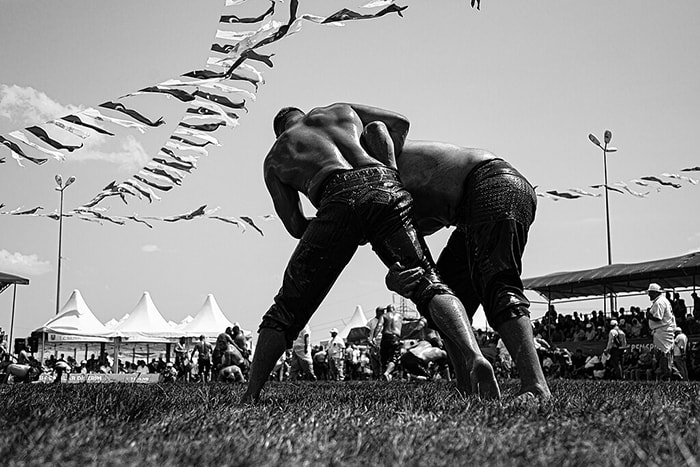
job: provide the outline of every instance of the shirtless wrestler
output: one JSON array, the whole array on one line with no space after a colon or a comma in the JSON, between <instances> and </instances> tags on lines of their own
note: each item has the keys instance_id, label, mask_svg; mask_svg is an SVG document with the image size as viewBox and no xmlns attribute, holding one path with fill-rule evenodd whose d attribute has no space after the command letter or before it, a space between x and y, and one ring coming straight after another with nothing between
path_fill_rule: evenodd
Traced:
<instances>
[{"instance_id":1,"label":"shirtless wrestler","mask_svg":"<svg viewBox=\"0 0 700 467\"><path fill-rule=\"evenodd\" d=\"M520 394L530 394L546 399L551 395L537 356L529 316L529 302L524 294L521 278L521 259L527 241L529 228L535 217L536 195L527 180L508 163L487 151L444 143L407 140L401 151L396 149L398 167L403 183L414 199L415 223L422 235L429 235L444 227L457 226L437 261L438 274L463 303L471 320L479 305L483 306L489 324L499 333L515 362L521 381ZM421 267L391 266L387 279L388 288L409 297L422 277ZM362 138L370 153L380 153L385 150L382 145L372 146L378 138L373 127L367 127ZM459 357L449 336L442 335L450 358ZM461 364L455 364L457 380L469 378Z\"/></svg>"},{"instance_id":2,"label":"shirtless wrestler","mask_svg":"<svg viewBox=\"0 0 700 467\"><path fill-rule=\"evenodd\" d=\"M401 336L403 320L403 315L397 311L393 305L389 304L379 318L375 331L381 330L380 355L381 368L383 369L382 379L387 380L391 380L393 371L400 362L401 352Z\"/></svg>"},{"instance_id":3,"label":"shirtless wrestler","mask_svg":"<svg viewBox=\"0 0 700 467\"><path fill-rule=\"evenodd\" d=\"M420 267L421 282L409 295L454 344L464 365L463 372L470 375L468 386L457 387L464 392L475 392L483 397L498 398L500 393L492 368L480 351L463 306L448 287L441 282L412 223L412 199L401 183L396 169L394 147L402 148L409 126L408 121L399 114L363 105L333 104L305 112L295 108L284 108L276 116L273 125L277 139L264 161L264 177L278 215L291 235L300 239L284 273L283 282L272 306L263 317L247 389L241 401L246 402L257 400L274 364L309 320L359 246L369 242L381 260L388 266L398 262L410 268ZM360 143L360 136L366 126L372 130L374 147L382 147L379 153L386 156L379 159L368 154ZM316 217L310 220L303 214L299 193L306 196L317 209Z\"/></svg>"}]
</instances>

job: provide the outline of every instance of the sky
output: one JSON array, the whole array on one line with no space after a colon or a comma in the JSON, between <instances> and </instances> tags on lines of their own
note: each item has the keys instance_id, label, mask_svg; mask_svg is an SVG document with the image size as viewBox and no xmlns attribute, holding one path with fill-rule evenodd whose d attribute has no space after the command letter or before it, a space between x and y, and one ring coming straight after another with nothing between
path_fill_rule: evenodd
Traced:
<instances>
[{"instance_id":1,"label":"sky","mask_svg":"<svg viewBox=\"0 0 700 467\"><path fill-rule=\"evenodd\" d=\"M358 102L402 112L411 121L410 139L442 141L490 150L518 168L540 192L589 187L603 182L603 156L586 136L610 129L618 151L607 158L610 184L700 165L697 136L700 119L700 31L697 27L700 3L688 0L665 3L635 0L574 2L543 0L535 2L483 0L480 12L463 0L416 1L396 1L409 7L402 15L347 23L342 27L305 23L301 31L258 51L273 55L273 68L255 63L266 79L235 129L222 128L214 134L223 144L199 160L197 169L157 202L106 200L101 205L115 215L168 216L182 214L205 204L225 216L252 216L265 234L210 219L171 223L104 225L68 218L64 220L61 307L76 288L102 323L129 313L147 290L164 318L177 322L196 313L211 292L228 318L254 331L280 286L283 270L296 243L278 220L262 221L260 217L275 212L262 178L262 160L273 143L272 120L278 109L291 104L306 110L336 102ZM269 1L251 0L239 7L225 7L223 0L80 1L0 0L0 134L38 124L204 67L222 13L257 15L269 7ZM65 191L65 211L88 202L111 180L124 181L157 152L181 117L181 107L161 96L140 96L125 101L152 117L163 116L167 124L144 135L123 128L115 140L99 139L64 160L20 167L0 145L0 202L6 210L42 206L47 214L59 208L54 175L76 176L77 181ZM700 250L699 186L683 181L681 189L633 186L633 190L650 193L645 198L610 193L611 255L615 263L647 261ZM602 266L607 263L604 202L602 197L555 201L541 197L523 260L523 277ZM43 217L0 215L0 270L30 278L31 285L18 287L14 337L25 336L55 315L58 223ZM368 246L360 249L310 322L313 342L327 338L330 327L342 328L359 304L370 318L375 307L394 300L384 285L385 269ZM346 7L356 9L368 1L300 0L300 12L324 16ZM12 289L0 294L0 327L10 329ZM557 305L560 311L587 311L604 306L600 302ZM436 257L450 234L446 229L428 238ZM542 316L547 306L533 294L532 317ZM281 3L275 17L284 22L288 3ZM475 326L485 327L484 316L476 315Z\"/></svg>"}]
</instances>

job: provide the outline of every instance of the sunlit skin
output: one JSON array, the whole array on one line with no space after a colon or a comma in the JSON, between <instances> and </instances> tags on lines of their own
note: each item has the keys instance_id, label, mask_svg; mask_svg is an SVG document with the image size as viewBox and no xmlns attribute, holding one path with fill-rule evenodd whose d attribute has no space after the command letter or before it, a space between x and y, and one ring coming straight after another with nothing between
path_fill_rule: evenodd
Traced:
<instances>
[{"instance_id":1,"label":"sunlit skin","mask_svg":"<svg viewBox=\"0 0 700 467\"><path fill-rule=\"evenodd\" d=\"M414 213L416 226L423 235L429 235L445 227L457 225L457 208L463 201L466 179L473 168L482 162L496 158L494 154L482 149L462 147L448 143L406 140L397 162L400 174L406 188L414 198ZM533 342L534 338L528 317L520 317L505 322L496 329L502 338L517 367L521 380L520 394L530 394L547 399L551 395L539 362ZM423 273L420 268L405 269L397 263L391 267L386 280L391 289L408 297ZM446 337L445 344L451 359L459 359L459 353L454 351L454 344ZM458 381L468 379L470 376L458 370L464 366L458 363L455 367Z\"/></svg>"},{"instance_id":2,"label":"sunlit skin","mask_svg":"<svg viewBox=\"0 0 700 467\"><path fill-rule=\"evenodd\" d=\"M399 114L367 106L352 104L333 104L326 107L316 108L306 113L296 109L286 113L281 128L275 128L277 138L264 162L264 178L276 210L286 229L295 238L302 237L310 221L304 214L298 194L303 193L318 208L320 188L329 174L339 170L349 170L372 165L380 165L396 168L395 157L399 155L409 128L408 121ZM457 349L463 356L464 372L474 375L471 381L462 378L460 390L464 392L475 392L489 398L500 398L500 392L491 366L481 353L461 302L452 296L436 295L428 305L436 325L452 336ZM274 364L286 348L284 332L266 327L261 329L250 374L250 383L241 401L248 402L257 400ZM360 140L365 127L373 129L370 136L372 146L380 149L371 157Z\"/></svg>"}]
</instances>

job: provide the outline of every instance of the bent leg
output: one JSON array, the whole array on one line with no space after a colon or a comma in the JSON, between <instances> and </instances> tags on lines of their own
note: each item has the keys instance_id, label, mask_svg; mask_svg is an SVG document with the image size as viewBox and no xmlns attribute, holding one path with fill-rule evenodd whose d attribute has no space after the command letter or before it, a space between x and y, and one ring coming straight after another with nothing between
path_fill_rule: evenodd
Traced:
<instances>
[{"instance_id":1,"label":"bent leg","mask_svg":"<svg viewBox=\"0 0 700 467\"><path fill-rule=\"evenodd\" d=\"M431 318L441 332L457 349L460 356L453 360L458 378L458 387L462 392L474 393L486 398L500 398L500 392L492 366L481 352L478 343L461 302L454 295L442 294L433 296L428 306ZM469 375L469 387L460 386L460 371L464 372L462 378L462 384L466 384L464 373Z\"/></svg>"},{"instance_id":2,"label":"bent leg","mask_svg":"<svg viewBox=\"0 0 700 467\"><path fill-rule=\"evenodd\" d=\"M275 366L275 365L286 349L286 344L284 332L269 328L262 328L260 331L252 365L251 367L248 386L241 400L242 403L258 402L262 388L266 382Z\"/></svg>"},{"instance_id":3,"label":"bent leg","mask_svg":"<svg viewBox=\"0 0 700 467\"><path fill-rule=\"evenodd\" d=\"M551 394L544 376L534 344L534 337L530 320L527 316L521 316L504 322L495 329L502 338L507 349L515 363L521 382L521 386L518 395L529 393L542 398L550 398Z\"/></svg>"}]
</instances>

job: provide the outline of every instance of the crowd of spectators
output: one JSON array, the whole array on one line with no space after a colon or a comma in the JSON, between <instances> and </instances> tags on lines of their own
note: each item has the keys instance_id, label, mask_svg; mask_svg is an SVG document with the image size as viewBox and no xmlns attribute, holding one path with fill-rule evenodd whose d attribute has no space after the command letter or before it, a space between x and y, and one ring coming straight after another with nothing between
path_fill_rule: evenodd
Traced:
<instances>
[{"instance_id":1,"label":"crowd of spectators","mask_svg":"<svg viewBox=\"0 0 700 467\"><path fill-rule=\"evenodd\" d=\"M576 311L569 315L563 315L557 312L554 305L550 305L548 310L542 318L533 322L535 335L553 343L572 341L597 341L606 340L611 327L609 322L615 319L628 338L634 339L650 337L651 334L646 316L646 310L636 306L632 306L627 310L623 308L610 312L607 316L601 311L592 310L588 315ZM666 292L666 297L671 304L677 325L688 335L700 334L700 306L696 293L692 294L694 304L690 311L679 293Z\"/></svg>"}]
</instances>

